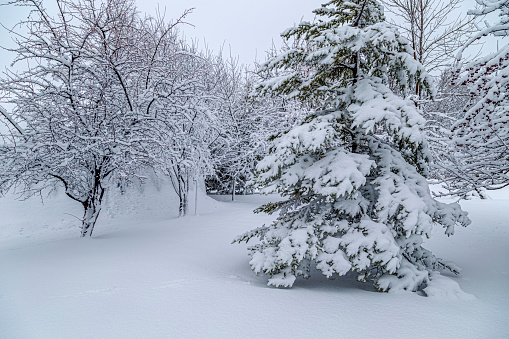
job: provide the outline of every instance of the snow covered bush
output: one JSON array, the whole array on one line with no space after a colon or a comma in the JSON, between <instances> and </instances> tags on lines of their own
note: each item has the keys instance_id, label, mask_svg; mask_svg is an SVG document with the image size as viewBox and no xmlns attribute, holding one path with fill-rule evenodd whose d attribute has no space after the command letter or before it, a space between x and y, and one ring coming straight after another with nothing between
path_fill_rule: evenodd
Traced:
<instances>
[{"instance_id":1,"label":"snow covered bush","mask_svg":"<svg viewBox=\"0 0 509 339\"><path fill-rule=\"evenodd\" d=\"M314 104L324 103L317 112L308 116L302 124L272 138L269 154L259 164L255 184L264 188L265 193L280 193L286 200L261 206L256 212L280 213L275 222L239 236L235 241L242 242L257 236L261 242L250 247L251 267L255 272L269 275L269 285L291 287L298 276L308 277L312 263L327 277L337 274L341 276L354 270L360 281L372 281L379 291L404 289L414 291L426 286L434 270L447 269L457 273L456 268L436 257L422 246L424 236L429 237L434 225L442 225L448 235L452 235L456 224L467 226L470 221L458 204L444 204L433 199L425 178L428 154L423 128L425 121L412 101L397 96L387 87L388 77L398 83L403 93L416 84L431 93L431 81L422 66L415 60L409 43L390 25L384 21L383 8L377 0L358 0L350 1L332 0L313 12L320 18L314 23L304 22L282 34L287 39L304 39L307 47L292 49L266 63L266 69L282 69L291 71L260 84L260 91L296 98Z\"/></svg>"}]
</instances>

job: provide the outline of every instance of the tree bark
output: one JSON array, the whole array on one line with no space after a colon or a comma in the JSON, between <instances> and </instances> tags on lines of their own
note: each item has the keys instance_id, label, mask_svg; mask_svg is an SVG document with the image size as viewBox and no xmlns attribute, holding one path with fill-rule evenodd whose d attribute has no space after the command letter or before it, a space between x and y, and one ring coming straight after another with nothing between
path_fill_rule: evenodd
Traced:
<instances>
[{"instance_id":1,"label":"tree bark","mask_svg":"<svg viewBox=\"0 0 509 339\"><path fill-rule=\"evenodd\" d=\"M235 201L235 192L236 186L235 188L236 177L234 176L232 180L232 201Z\"/></svg>"},{"instance_id":2,"label":"tree bark","mask_svg":"<svg viewBox=\"0 0 509 339\"><path fill-rule=\"evenodd\" d=\"M187 216L188 212L188 200L189 184L188 179L181 175L180 177L179 175L179 190L178 194L179 196L179 217Z\"/></svg>"},{"instance_id":3,"label":"tree bark","mask_svg":"<svg viewBox=\"0 0 509 339\"><path fill-rule=\"evenodd\" d=\"M91 237L98 217L101 210L103 197L105 191L100 184L95 186L91 194L87 200L83 202L84 210L84 215L82 221L81 233L81 237L85 237L87 234Z\"/></svg>"},{"instance_id":4,"label":"tree bark","mask_svg":"<svg viewBox=\"0 0 509 339\"><path fill-rule=\"evenodd\" d=\"M179 217L183 217L183 216L187 215L188 211L187 194L182 192L179 198Z\"/></svg>"}]
</instances>

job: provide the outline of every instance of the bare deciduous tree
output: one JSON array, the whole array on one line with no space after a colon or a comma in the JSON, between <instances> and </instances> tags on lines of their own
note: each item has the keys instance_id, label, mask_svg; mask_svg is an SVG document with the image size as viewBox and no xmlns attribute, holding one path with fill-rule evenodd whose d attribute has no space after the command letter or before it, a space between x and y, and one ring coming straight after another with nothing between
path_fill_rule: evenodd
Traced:
<instances>
[{"instance_id":1,"label":"bare deciduous tree","mask_svg":"<svg viewBox=\"0 0 509 339\"><path fill-rule=\"evenodd\" d=\"M218 122L220 126L221 136L213 146L212 150L216 169L215 175L208 178L208 189L227 194L231 192L234 201L236 192L246 193L249 189L248 184L254 173L256 164L268 151L268 141L269 137L294 125L305 113L304 106L296 101L269 95L261 96L255 96L254 89L266 74L258 74L238 64L235 58L222 59L221 54L214 60L215 77L214 94L217 98Z\"/></svg>"},{"instance_id":2,"label":"bare deciduous tree","mask_svg":"<svg viewBox=\"0 0 509 339\"><path fill-rule=\"evenodd\" d=\"M457 120L452 127L452 136L451 163L444 167L449 176L447 182L449 191L462 197L469 195L471 191L495 190L509 186L509 44L505 40L500 40L502 46L495 51L472 62L463 62L462 54L469 45L479 40L488 37L509 37L509 0L477 0L480 9L468 11L471 16L482 17L488 14L496 14L498 19L486 24L486 27L475 33L459 51L455 82L469 88L469 101L463 112L462 118Z\"/></svg>"},{"instance_id":3,"label":"bare deciduous tree","mask_svg":"<svg viewBox=\"0 0 509 339\"><path fill-rule=\"evenodd\" d=\"M15 133L5 136L0 153L0 189L4 191L14 187L24 194L32 194L59 183L63 185L67 196L83 205L84 211L81 228L81 236L91 235L101 209L102 200L112 178L137 178L141 168L158 166L175 151L169 142L167 126L173 122L171 112L177 108L162 110L169 97L179 96L179 89L170 86L176 83L166 80L184 76L180 68L177 76L174 68L167 67L169 63L180 65L179 61L190 52L180 48L172 30L183 18L166 25L162 19L141 18L131 0L56 0L57 13L51 16L40 0L18 0L12 4L30 7L30 18L19 23L27 33L12 32L16 38L16 63L26 62L29 68L19 73L7 72L0 83L0 89L14 107L11 113L2 108L2 114L16 129ZM164 60L157 57L165 54Z\"/></svg>"},{"instance_id":4,"label":"bare deciduous tree","mask_svg":"<svg viewBox=\"0 0 509 339\"><path fill-rule=\"evenodd\" d=\"M392 20L392 24L398 27L402 34L410 41L414 51L414 58L424 65L428 72L432 72L440 68L450 65L458 48L464 44L468 38L468 33L473 31L475 28L474 24L476 19L471 17L465 17L457 13L463 1L464 0L383 0L386 11L396 16L399 20Z\"/></svg>"}]
</instances>

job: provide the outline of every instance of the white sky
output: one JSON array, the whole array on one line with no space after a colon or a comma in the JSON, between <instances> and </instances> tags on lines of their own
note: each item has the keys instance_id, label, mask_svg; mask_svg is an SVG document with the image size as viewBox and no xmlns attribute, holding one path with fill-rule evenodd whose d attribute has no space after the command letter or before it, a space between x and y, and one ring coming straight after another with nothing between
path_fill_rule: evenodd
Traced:
<instances>
[{"instance_id":1,"label":"white sky","mask_svg":"<svg viewBox=\"0 0 509 339\"><path fill-rule=\"evenodd\" d=\"M155 14L158 5L161 11L165 11L167 20L178 18L187 8L195 8L193 12L187 17L187 21L195 26L181 25L180 29L186 35L187 39L196 39L203 48L206 42L209 49L217 51L223 46L224 53L228 54L231 48L232 56L239 56L240 63L251 64L256 60L263 61L265 57L265 51L269 49L273 40L278 46L281 40L278 34L302 20L313 20L312 10L319 7L326 0L166 0L137 0L138 8L142 13ZM0 24L11 27L27 15L26 9L12 6L0 6ZM7 68L12 60L12 54L0 50L0 69ZM0 46L12 46L8 32L0 26ZM463 12L474 6L474 0L465 0ZM55 8L55 0L44 0L45 7ZM0 4L5 4L9 0L0 0ZM486 49L495 49L497 45L493 45Z\"/></svg>"},{"instance_id":2,"label":"white sky","mask_svg":"<svg viewBox=\"0 0 509 339\"><path fill-rule=\"evenodd\" d=\"M251 64L256 59L263 60L267 49L271 46L273 39L276 43L280 41L279 34L287 28L300 21L303 17L307 20L313 20L312 10L321 6L322 0L184 0L163 1L159 0L138 0L137 5L140 12L155 14L158 4L161 12L166 8L166 16L167 20L179 18L185 9L195 8L187 18L187 22L192 23L194 27L182 25L180 28L188 39L196 39L202 47L205 41L209 48L217 52L222 45L225 52L229 53L230 47L233 56L238 56L242 63ZM0 23L10 28L26 15L26 11L14 6L0 6ZM0 27L0 46L10 45L10 38L6 30ZM0 50L0 69L8 65L11 60L10 54ZM53 7L54 0L43 0L46 7ZM8 1L0 0L0 4Z\"/></svg>"},{"instance_id":3,"label":"white sky","mask_svg":"<svg viewBox=\"0 0 509 339\"><path fill-rule=\"evenodd\" d=\"M256 57L260 60L264 59L265 51L271 46L272 40L280 42L279 34L287 28L292 26L300 21L303 16L308 20L313 20L312 10L319 7L323 0L211 0L165 1L149 0L147 1L138 1L138 6L141 11L150 13L158 4L162 8L166 6L167 17L177 18L187 8L195 8L186 20L195 26L180 27L188 38L195 38L199 40L200 45L205 41L210 49L217 51L222 45L227 53L231 47L232 54L239 56L241 63L252 63Z\"/></svg>"}]
</instances>

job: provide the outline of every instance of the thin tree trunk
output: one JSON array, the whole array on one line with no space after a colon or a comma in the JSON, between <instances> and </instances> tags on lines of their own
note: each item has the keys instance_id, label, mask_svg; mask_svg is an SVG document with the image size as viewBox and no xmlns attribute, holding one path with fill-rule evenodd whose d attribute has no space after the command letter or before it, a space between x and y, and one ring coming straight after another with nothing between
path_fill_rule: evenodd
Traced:
<instances>
[{"instance_id":1,"label":"thin tree trunk","mask_svg":"<svg viewBox=\"0 0 509 339\"><path fill-rule=\"evenodd\" d=\"M235 187L236 189L235 183L236 179L235 181L235 175L232 180L232 201L235 201Z\"/></svg>"},{"instance_id":2,"label":"thin tree trunk","mask_svg":"<svg viewBox=\"0 0 509 339\"><path fill-rule=\"evenodd\" d=\"M188 177L178 164L176 164L171 167L168 170L172 185L175 191L179 198L179 217L182 217L188 214L188 198L189 182Z\"/></svg>"},{"instance_id":3,"label":"thin tree trunk","mask_svg":"<svg viewBox=\"0 0 509 339\"><path fill-rule=\"evenodd\" d=\"M194 214L197 215L197 211L198 195L198 181L196 178L195 183L195 199Z\"/></svg>"},{"instance_id":4,"label":"thin tree trunk","mask_svg":"<svg viewBox=\"0 0 509 339\"><path fill-rule=\"evenodd\" d=\"M179 217L182 217L187 215L188 209L187 192L184 190L186 189L182 189L179 196Z\"/></svg>"},{"instance_id":5,"label":"thin tree trunk","mask_svg":"<svg viewBox=\"0 0 509 339\"><path fill-rule=\"evenodd\" d=\"M179 217L187 216L188 212L188 191L189 189L188 180L182 176L179 176Z\"/></svg>"}]
</instances>

